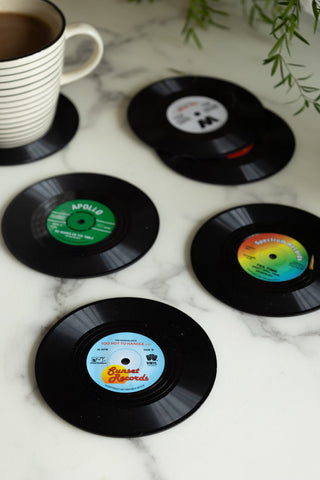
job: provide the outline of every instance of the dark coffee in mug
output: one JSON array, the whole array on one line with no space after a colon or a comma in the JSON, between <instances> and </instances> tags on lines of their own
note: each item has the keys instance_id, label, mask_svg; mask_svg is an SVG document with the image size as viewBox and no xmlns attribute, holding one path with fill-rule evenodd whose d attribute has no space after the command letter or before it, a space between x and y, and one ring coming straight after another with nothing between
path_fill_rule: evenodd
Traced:
<instances>
[{"instance_id":1,"label":"dark coffee in mug","mask_svg":"<svg viewBox=\"0 0 320 480\"><path fill-rule=\"evenodd\" d=\"M84 22L67 25L62 11L50 0L0 0L0 149L19 148L42 139L49 131L54 122L59 105L60 87L80 79L91 73L101 60L103 53L103 41L97 30L92 26ZM85 36L93 43L93 48L83 61L69 68L64 69L65 49L66 41L77 36ZM44 151L41 146L39 151Z\"/></svg>"},{"instance_id":2,"label":"dark coffee in mug","mask_svg":"<svg viewBox=\"0 0 320 480\"><path fill-rule=\"evenodd\" d=\"M7 60L17 58L34 53L49 45L55 38L55 34L49 25L42 20L36 17L30 15L11 12L0 13L0 60Z\"/></svg>"}]
</instances>

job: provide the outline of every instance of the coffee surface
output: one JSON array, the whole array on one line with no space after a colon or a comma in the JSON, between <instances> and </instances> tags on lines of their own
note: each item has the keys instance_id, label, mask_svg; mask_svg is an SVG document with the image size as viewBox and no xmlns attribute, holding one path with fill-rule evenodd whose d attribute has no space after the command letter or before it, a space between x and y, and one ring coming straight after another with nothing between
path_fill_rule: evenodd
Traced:
<instances>
[{"instance_id":1,"label":"coffee surface","mask_svg":"<svg viewBox=\"0 0 320 480\"><path fill-rule=\"evenodd\" d=\"M21 57L35 52L40 50L48 45L53 41L55 37L54 33L49 25L40 19L29 15L10 12L0 13L0 60L7 60Z\"/></svg>"}]
</instances>

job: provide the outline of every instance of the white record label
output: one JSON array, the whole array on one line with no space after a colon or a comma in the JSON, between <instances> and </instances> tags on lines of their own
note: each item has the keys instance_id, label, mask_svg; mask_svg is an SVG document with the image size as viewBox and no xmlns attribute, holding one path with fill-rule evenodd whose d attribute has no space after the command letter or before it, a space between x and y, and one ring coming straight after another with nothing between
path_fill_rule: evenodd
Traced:
<instances>
[{"instance_id":1,"label":"white record label","mask_svg":"<svg viewBox=\"0 0 320 480\"><path fill-rule=\"evenodd\" d=\"M180 130L189 133L197 134L213 132L222 127L226 122L228 118L228 113L226 108L219 102L211 98L203 96L186 96L174 101L168 108L166 113L167 119L171 125Z\"/></svg>"}]
</instances>

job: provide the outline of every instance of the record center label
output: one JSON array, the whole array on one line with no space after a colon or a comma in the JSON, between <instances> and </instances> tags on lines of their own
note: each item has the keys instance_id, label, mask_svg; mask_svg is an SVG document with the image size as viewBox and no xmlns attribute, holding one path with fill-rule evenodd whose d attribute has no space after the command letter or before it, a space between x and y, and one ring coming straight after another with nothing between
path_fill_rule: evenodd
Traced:
<instances>
[{"instance_id":1,"label":"record center label","mask_svg":"<svg viewBox=\"0 0 320 480\"><path fill-rule=\"evenodd\" d=\"M115 227L115 217L113 213L107 206L95 201L84 199L75 199L75 200L64 202L53 210L49 215L47 219L47 228L49 232L54 238L63 243L82 246L95 244L105 239L111 234Z\"/></svg>"},{"instance_id":2,"label":"record center label","mask_svg":"<svg viewBox=\"0 0 320 480\"><path fill-rule=\"evenodd\" d=\"M260 234L255 234L247 238L239 247L237 257L242 268L250 275L258 279L269 282L280 282L294 279L301 275L307 268L309 262L308 253L301 243L291 237L282 234L274 233L262 233Z\"/></svg>"},{"instance_id":3,"label":"record center label","mask_svg":"<svg viewBox=\"0 0 320 480\"><path fill-rule=\"evenodd\" d=\"M222 127L226 122L228 118L228 113L226 108L219 102L209 97L201 96L186 96L174 101L167 109L166 115L169 122L172 126L182 131L195 134L208 133L215 131Z\"/></svg>"},{"instance_id":4,"label":"record center label","mask_svg":"<svg viewBox=\"0 0 320 480\"><path fill-rule=\"evenodd\" d=\"M163 372L165 364L164 354L158 345L151 339L143 335L131 332L121 332L103 337L92 346L88 353L86 363L87 370L93 381L103 388L118 393L133 393L147 389L159 379Z\"/></svg>"}]
</instances>

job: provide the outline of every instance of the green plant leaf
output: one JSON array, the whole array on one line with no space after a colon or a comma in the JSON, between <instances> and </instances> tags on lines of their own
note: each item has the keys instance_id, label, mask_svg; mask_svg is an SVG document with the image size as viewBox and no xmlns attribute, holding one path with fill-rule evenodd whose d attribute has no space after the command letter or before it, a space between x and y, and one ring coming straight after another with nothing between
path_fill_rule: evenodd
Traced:
<instances>
[{"instance_id":1,"label":"green plant leaf","mask_svg":"<svg viewBox=\"0 0 320 480\"><path fill-rule=\"evenodd\" d=\"M261 7L257 5L256 8L259 13L260 16L266 23L273 24L273 22L272 18L265 13Z\"/></svg>"},{"instance_id":2,"label":"green plant leaf","mask_svg":"<svg viewBox=\"0 0 320 480\"><path fill-rule=\"evenodd\" d=\"M287 93L293 89L298 92L296 98L288 103L302 102L302 106L294 114L298 114L313 104L316 111L320 114L320 88L305 84L312 76L312 74L295 76L295 68L305 68L305 65L286 61L292 56L291 51L294 38L296 38L305 44L310 45L309 41L302 34L299 26L301 11L301 0L289 0L285 1L269 0L240 0L243 7L243 11L248 17L248 21L251 26L259 21L269 26L270 32L274 39L274 43L267 56L263 61L264 65L271 65L270 76L278 75L280 79L273 88L284 86ZM199 29L205 29L212 26L225 29L229 27L216 21L217 17L227 17L228 13L219 5L219 0L185 0L188 4L184 25L182 31L186 42L193 41L199 49L203 47L197 33ZM320 12L320 0L311 0L314 19L313 31L316 31L319 26ZM154 2L154 0L126 0L132 3L140 4L144 2Z\"/></svg>"},{"instance_id":3,"label":"green plant leaf","mask_svg":"<svg viewBox=\"0 0 320 480\"><path fill-rule=\"evenodd\" d=\"M297 2L299 0L290 0L289 3L288 3L286 8L283 12L281 16L283 17L281 18L285 18L287 17L289 12L292 8Z\"/></svg>"},{"instance_id":4,"label":"green plant leaf","mask_svg":"<svg viewBox=\"0 0 320 480\"><path fill-rule=\"evenodd\" d=\"M276 55L274 61L271 71L271 72L272 77L275 73L279 64L279 55Z\"/></svg>"},{"instance_id":5,"label":"green plant leaf","mask_svg":"<svg viewBox=\"0 0 320 480\"><path fill-rule=\"evenodd\" d=\"M297 80L302 81L303 81L307 80L313 76L313 74L309 74L309 75L302 77L298 77Z\"/></svg>"},{"instance_id":6,"label":"green plant leaf","mask_svg":"<svg viewBox=\"0 0 320 480\"><path fill-rule=\"evenodd\" d=\"M315 20L314 23L314 34L316 31L318 26L320 11L320 9L318 5L316 0L312 0L312 8Z\"/></svg>"},{"instance_id":7,"label":"green plant leaf","mask_svg":"<svg viewBox=\"0 0 320 480\"><path fill-rule=\"evenodd\" d=\"M310 45L310 44L307 39L304 38L300 33L295 30L294 33L294 35L298 38L303 42L308 45Z\"/></svg>"},{"instance_id":8,"label":"green plant leaf","mask_svg":"<svg viewBox=\"0 0 320 480\"><path fill-rule=\"evenodd\" d=\"M273 35L279 30L286 24L286 20L282 20L284 21L281 21L278 25L274 27L270 33L271 34ZM274 25L274 22L273 23Z\"/></svg>"},{"instance_id":9,"label":"green plant leaf","mask_svg":"<svg viewBox=\"0 0 320 480\"><path fill-rule=\"evenodd\" d=\"M272 56L275 52L281 48L282 44L285 39L285 34L282 34L276 42L272 49L270 51L268 55L268 56Z\"/></svg>"},{"instance_id":10,"label":"green plant leaf","mask_svg":"<svg viewBox=\"0 0 320 480\"><path fill-rule=\"evenodd\" d=\"M263 64L265 65L270 63L274 61L276 56L277 55L273 55L273 56L267 58L263 60Z\"/></svg>"},{"instance_id":11,"label":"green plant leaf","mask_svg":"<svg viewBox=\"0 0 320 480\"><path fill-rule=\"evenodd\" d=\"M274 88L278 88L279 86L283 85L287 82L288 78L288 75L284 77L280 82L275 85L274 84Z\"/></svg>"},{"instance_id":12,"label":"green plant leaf","mask_svg":"<svg viewBox=\"0 0 320 480\"><path fill-rule=\"evenodd\" d=\"M305 106L304 104L301 108L294 113L295 116L302 112L305 108Z\"/></svg>"},{"instance_id":13,"label":"green plant leaf","mask_svg":"<svg viewBox=\"0 0 320 480\"><path fill-rule=\"evenodd\" d=\"M300 86L301 90L307 93L313 93L311 92L319 91L319 88L308 86Z\"/></svg>"}]
</instances>

